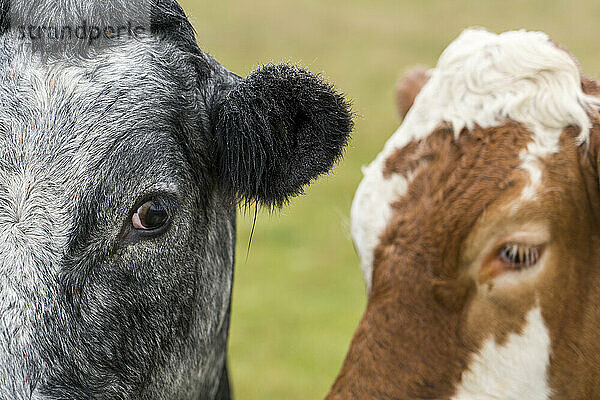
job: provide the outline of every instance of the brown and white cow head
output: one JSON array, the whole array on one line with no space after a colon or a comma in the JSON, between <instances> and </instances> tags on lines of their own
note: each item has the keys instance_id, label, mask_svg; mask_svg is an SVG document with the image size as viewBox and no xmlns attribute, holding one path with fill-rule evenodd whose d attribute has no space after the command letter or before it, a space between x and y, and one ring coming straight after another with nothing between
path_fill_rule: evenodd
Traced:
<instances>
[{"instance_id":1,"label":"brown and white cow head","mask_svg":"<svg viewBox=\"0 0 600 400\"><path fill-rule=\"evenodd\" d=\"M345 364L327 399L441 399L464 400L509 399L579 399L600 397L600 196L598 166L600 134L598 86L581 76L576 61L541 33L518 31L497 35L481 30L467 30L444 51L436 68L431 71L399 130L392 136L374 162L367 167L352 208L352 232L369 291L368 306L351 345Z\"/></svg>"}]
</instances>

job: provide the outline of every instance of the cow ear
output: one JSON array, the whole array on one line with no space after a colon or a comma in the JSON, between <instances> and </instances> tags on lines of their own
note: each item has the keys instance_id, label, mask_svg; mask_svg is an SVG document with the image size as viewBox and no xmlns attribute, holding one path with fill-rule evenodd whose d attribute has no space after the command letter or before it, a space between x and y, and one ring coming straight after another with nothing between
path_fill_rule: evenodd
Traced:
<instances>
[{"instance_id":1,"label":"cow ear","mask_svg":"<svg viewBox=\"0 0 600 400\"><path fill-rule=\"evenodd\" d=\"M260 68L217 95L212 114L221 182L225 184L227 190L239 200L250 202L256 201L268 207L281 207L290 197L301 193L305 185L318 176L329 171L342 154L353 127L352 115L347 101L322 79L301 68L288 65L268 65Z\"/></svg>"},{"instance_id":2,"label":"cow ear","mask_svg":"<svg viewBox=\"0 0 600 400\"><path fill-rule=\"evenodd\" d=\"M412 106L416 97L429 79L428 69L424 67L419 66L409 69L399 80L396 89L396 101L398 113L401 119L404 118Z\"/></svg>"},{"instance_id":3,"label":"cow ear","mask_svg":"<svg viewBox=\"0 0 600 400\"><path fill-rule=\"evenodd\" d=\"M596 174L596 178L598 178L600 167L600 110L596 108L595 110L589 110L591 113L592 125L589 136L589 144L587 147L587 153ZM581 78L581 84L583 92L587 95L600 98L600 84L596 81L583 75ZM594 183L594 188L596 183Z\"/></svg>"}]
</instances>

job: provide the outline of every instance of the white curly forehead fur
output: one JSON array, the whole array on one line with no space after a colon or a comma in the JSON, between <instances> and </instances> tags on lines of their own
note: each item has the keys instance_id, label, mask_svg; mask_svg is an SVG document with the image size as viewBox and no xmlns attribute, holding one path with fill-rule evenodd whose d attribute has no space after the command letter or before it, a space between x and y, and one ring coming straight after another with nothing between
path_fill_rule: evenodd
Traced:
<instances>
[{"instance_id":1,"label":"white curly forehead fur","mask_svg":"<svg viewBox=\"0 0 600 400\"><path fill-rule=\"evenodd\" d=\"M587 141L591 124L589 114L595 105L600 104L597 98L586 95L582 90L580 72L576 61L572 56L552 43L546 34L539 32L515 31L496 34L480 29L467 29L442 54L436 67L429 72L430 78L419 94L401 126L389 140L380 154L363 172L365 176L356 193L352 208L352 232L368 289L370 288L373 252L391 216L391 204L405 194L410 182L410 176L393 175L386 179L382 174L385 161L390 155L411 141L425 138L442 123L449 123L458 137L463 128L470 129L478 125L484 128L500 125L508 119L521 123L531 131L533 141L520 155L522 168L529 172L530 182L521 194L523 199L534 197L542 175L540 159L558 151L560 135L566 126L575 125L582 129L578 138L580 144Z\"/></svg>"}]
</instances>

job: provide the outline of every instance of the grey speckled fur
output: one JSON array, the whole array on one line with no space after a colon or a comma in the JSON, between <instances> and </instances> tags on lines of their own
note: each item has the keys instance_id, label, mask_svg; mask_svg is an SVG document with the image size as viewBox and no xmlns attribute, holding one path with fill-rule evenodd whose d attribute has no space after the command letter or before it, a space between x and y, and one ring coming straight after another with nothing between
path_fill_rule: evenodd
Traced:
<instances>
[{"instance_id":1,"label":"grey speckled fur","mask_svg":"<svg viewBox=\"0 0 600 400\"><path fill-rule=\"evenodd\" d=\"M319 78L296 66L266 66L245 80L234 75L196 47L192 29L179 5L169 0L144 3L127 0L74 2L69 0L0 2L0 165L0 399L199 399L230 398L226 366L226 352L234 258L236 203L242 199L279 207L317 176L328 171L341 154L353 125L346 101ZM84 19L88 25L111 25L113 15L118 24L130 19L146 25L145 33L134 38L90 43L69 43L56 51L50 38L44 52L27 44L18 27L74 25ZM146 200L164 201L170 214L170 227L159 234L142 236L130 225L133 212Z\"/></svg>"}]
</instances>

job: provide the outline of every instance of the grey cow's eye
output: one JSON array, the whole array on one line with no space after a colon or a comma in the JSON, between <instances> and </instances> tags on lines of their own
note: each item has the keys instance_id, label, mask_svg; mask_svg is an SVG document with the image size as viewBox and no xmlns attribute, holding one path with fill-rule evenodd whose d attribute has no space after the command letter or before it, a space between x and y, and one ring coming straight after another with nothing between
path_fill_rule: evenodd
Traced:
<instances>
[{"instance_id":1,"label":"grey cow's eye","mask_svg":"<svg viewBox=\"0 0 600 400\"><path fill-rule=\"evenodd\" d=\"M176 196L168 193L155 193L151 194L147 194L136 202L130 211L129 218L125 223L121 230L120 239L127 244L131 244L150 239L156 238L166 233L174 221L179 209L179 205Z\"/></svg>"},{"instance_id":2,"label":"grey cow's eye","mask_svg":"<svg viewBox=\"0 0 600 400\"><path fill-rule=\"evenodd\" d=\"M132 223L134 228L139 230L146 231L156 230L165 226L169 220L169 215L163 204L160 201L152 200L146 202L139 207L132 217Z\"/></svg>"}]
</instances>

